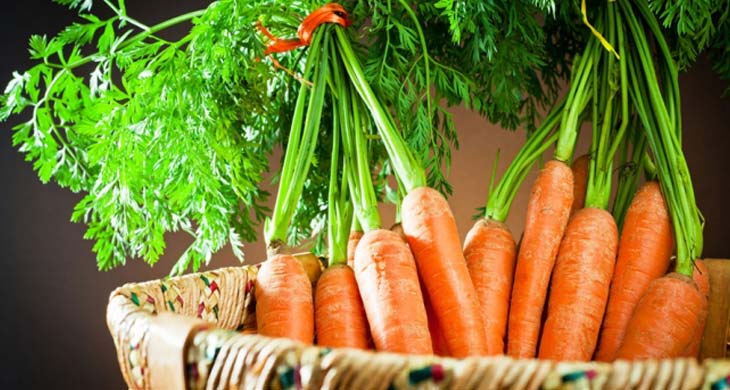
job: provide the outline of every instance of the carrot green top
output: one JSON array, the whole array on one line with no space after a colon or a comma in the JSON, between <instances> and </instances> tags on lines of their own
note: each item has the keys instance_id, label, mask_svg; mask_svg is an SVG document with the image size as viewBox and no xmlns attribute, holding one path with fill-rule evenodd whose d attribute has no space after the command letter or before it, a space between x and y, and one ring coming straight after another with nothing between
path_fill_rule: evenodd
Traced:
<instances>
[{"instance_id":1,"label":"carrot green top","mask_svg":"<svg viewBox=\"0 0 730 390\"><path fill-rule=\"evenodd\" d=\"M611 193L614 157L624 137L630 121L626 61L617 60L613 53L607 51L594 44L594 51L588 54L594 57L594 70L591 76L592 84L592 95L593 133L591 149L592 155L589 171L585 206L607 209ZM624 33L622 26L618 24L616 6L612 3L607 5L599 20L598 26L604 25L607 32L607 41L617 48L619 53L623 53L625 45ZM617 92L620 96L620 113L614 102Z\"/></svg>"},{"instance_id":2,"label":"carrot green top","mask_svg":"<svg viewBox=\"0 0 730 390\"><path fill-rule=\"evenodd\" d=\"M313 75L313 85L311 93L304 87L300 88L292 120L290 134L283 165L274 209L271 218L266 220L264 231L265 238L268 246L273 249L277 248L286 242L288 228L301 195L308 172L314 157L318 134L327 86L326 79L328 72L328 49L329 35L327 31L331 26L324 26L315 31L306 62L304 74L305 80ZM306 105L306 118L304 117Z\"/></svg>"},{"instance_id":3,"label":"carrot green top","mask_svg":"<svg viewBox=\"0 0 730 390\"><path fill-rule=\"evenodd\" d=\"M341 126L342 138L345 160L344 166L351 197L354 205L356 220L365 232L380 228L381 224L377 199L370 174L367 141L364 136L367 129L367 118L362 111L362 103L348 82L343 71L342 60L333 55L332 61L333 73L332 84L333 94L337 96L337 114ZM335 45L333 41L333 53Z\"/></svg>"},{"instance_id":4,"label":"carrot green top","mask_svg":"<svg viewBox=\"0 0 730 390\"><path fill-rule=\"evenodd\" d=\"M332 98L332 106L334 111L333 120L331 157L330 164L330 176L328 194L328 239L329 265L347 264L347 244L353 212L352 203L347 200L348 190L347 161L342 150L341 138L343 127L346 118L341 118L341 106L333 93Z\"/></svg>"},{"instance_id":5,"label":"carrot green top","mask_svg":"<svg viewBox=\"0 0 730 390\"><path fill-rule=\"evenodd\" d=\"M335 26L336 40L336 45L345 68L349 76L349 80L369 111L381 137L396 175L403 184L407 192L426 185L426 178L425 171L413 154L398 130L392 117L379 100L372 90L366 79L361 65L352 48L350 41L342 28Z\"/></svg>"}]
</instances>

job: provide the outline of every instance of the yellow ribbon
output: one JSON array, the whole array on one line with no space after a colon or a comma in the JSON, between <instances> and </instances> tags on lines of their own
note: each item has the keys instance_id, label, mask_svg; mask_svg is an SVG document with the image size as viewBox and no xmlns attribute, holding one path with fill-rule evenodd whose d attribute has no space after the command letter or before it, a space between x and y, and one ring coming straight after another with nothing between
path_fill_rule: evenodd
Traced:
<instances>
[{"instance_id":1,"label":"yellow ribbon","mask_svg":"<svg viewBox=\"0 0 730 390\"><path fill-rule=\"evenodd\" d=\"M586 4L586 0L582 0L581 7L581 11L583 19L584 24L590 29L594 36L598 39L605 49L614 54L620 61L620 57L611 44L603 37L601 33L596 30L590 23L587 17Z\"/></svg>"}]
</instances>

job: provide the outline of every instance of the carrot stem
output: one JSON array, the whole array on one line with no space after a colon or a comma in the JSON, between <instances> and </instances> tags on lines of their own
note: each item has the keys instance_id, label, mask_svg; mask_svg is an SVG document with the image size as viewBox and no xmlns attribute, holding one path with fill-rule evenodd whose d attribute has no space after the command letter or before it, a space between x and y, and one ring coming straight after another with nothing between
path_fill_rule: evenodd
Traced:
<instances>
[{"instance_id":1,"label":"carrot stem","mask_svg":"<svg viewBox=\"0 0 730 390\"><path fill-rule=\"evenodd\" d=\"M310 167L314 156L326 89L326 76L328 72L328 54L326 49L329 39L328 30L331 26L324 26L315 31L305 67L304 78L314 72L314 84L307 103L308 88L303 84L300 89L296 104L285 157L274 209L271 218L266 220L264 229L266 242L271 247L277 247L286 242L288 229L299 199ZM305 105L307 105L306 112L306 118L304 117Z\"/></svg>"},{"instance_id":2,"label":"carrot stem","mask_svg":"<svg viewBox=\"0 0 730 390\"><path fill-rule=\"evenodd\" d=\"M646 154L646 138L642 129L635 129L635 134L633 142L624 142L626 152L624 153L628 154L629 145L632 145L631 159L629 160L627 156L623 158L624 163L619 168L618 182L616 194L613 205L612 212L616 220L619 231L623 231L623 223L629 206L638 187L643 160L648 157Z\"/></svg>"},{"instance_id":3,"label":"carrot stem","mask_svg":"<svg viewBox=\"0 0 730 390\"><path fill-rule=\"evenodd\" d=\"M627 90L627 85L625 66L619 64L619 72L617 73L615 56L603 50L596 46L594 54L597 58L596 65L597 72L593 72L593 121L592 158L590 162L590 170L586 192L585 207L593 207L603 209L607 209L611 194L614 156L625 134L628 123L628 99L624 94ZM606 38L613 46L618 47L619 53L623 54L624 46L623 29L617 23L616 10L614 4L608 4L604 17L607 31ZM617 132L613 132L615 119L614 106L614 98L619 90L621 94L621 123ZM603 115L599 121L599 112Z\"/></svg>"},{"instance_id":4,"label":"carrot stem","mask_svg":"<svg viewBox=\"0 0 730 390\"><path fill-rule=\"evenodd\" d=\"M345 68L355 89L370 112L379 133L384 144L391 163L396 174L403 183L408 193L412 190L426 185L426 177L424 169L415 157L399 132L390 113L385 109L375 95L366 79L361 65L353 50L345 31L338 26L333 26L335 30L338 48Z\"/></svg>"},{"instance_id":5,"label":"carrot stem","mask_svg":"<svg viewBox=\"0 0 730 390\"><path fill-rule=\"evenodd\" d=\"M571 87L566 98L565 108L562 112L558 141L555 153L555 159L564 162L568 162L572 157L577 139L580 122L580 116L584 109L590 99L590 88L587 86L592 72L593 64L594 59L592 55L585 54L576 56L573 72L571 79L571 85L576 85L575 89ZM597 49L597 39L590 40L584 53L591 53L591 50Z\"/></svg>"},{"instance_id":6,"label":"carrot stem","mask_svg":"<svg viewBox=\"0 0 730 390\"><path fill-rule=\"evenodd\" d=\"M329 266L347 263L347 244L349 235L350 221L352 217L352 207L350 202L346 200L347 188L346 161L342 161L343 167L341 176L339 166L342 154L340 150L341 144L341 119L338 115L334 115L333 120L332 143L330 165L330 176L328 194L328 238ZM333 94L332 101L333 108L336 113L339 108L339 103Z\"/></svg>"},{"instance_id":7,"label":"carrot stem","mask_svg":"<svg viewBox=\"0 0 730 390\"><path fill-rule=\"evenodd\" d=\"M338 109L342 125L342 139L347 163L351 197L353 201L356 217L365 232L380 228L381 224L378 207L377 198L373 188L372 180L369 165L367 141L365 137L366 125L366 119L361 111L362 106L356 94L345 81L341 60L332 60L333 66L333 72L335 76L333 81L339 97Z\"/></svg>"}]
</instances>

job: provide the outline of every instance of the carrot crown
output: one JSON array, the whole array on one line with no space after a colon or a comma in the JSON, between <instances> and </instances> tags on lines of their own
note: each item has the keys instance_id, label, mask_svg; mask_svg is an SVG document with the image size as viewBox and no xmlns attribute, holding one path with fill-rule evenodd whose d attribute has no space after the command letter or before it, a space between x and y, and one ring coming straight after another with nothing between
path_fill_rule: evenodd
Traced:
<instances>
[{"instance_id":1,"label":"carrot crown","mask_svg":"<svg viewBox=\"0 0 730 390\"><path fill-rule=\"evenodd\" d=\"M493 188L491 184L487 202L485 208L485 217L491 219L502 222L506 220L512 203L521 185L534 163L550 145L554 144L557 138L557 133L550 135L560 119L560 113L564 106L566 100L562 100L550 112L541 125L533 134L529 135L525 143L507 169L497 185Z\"/></svg>"}]
</instances>

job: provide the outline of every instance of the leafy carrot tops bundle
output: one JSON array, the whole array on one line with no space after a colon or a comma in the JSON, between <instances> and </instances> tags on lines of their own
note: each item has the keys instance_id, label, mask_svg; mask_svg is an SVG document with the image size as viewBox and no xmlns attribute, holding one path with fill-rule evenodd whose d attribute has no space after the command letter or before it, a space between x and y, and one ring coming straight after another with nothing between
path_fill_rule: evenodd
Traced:
<instances>
[{"instance_id":1,"label":"leafy carrot tops bundle","mask_svg":"<svg viewBox=\"0 0 730 390\"><path fill-rule=\"evenodd\" d=\"M16 72L0 97L0 119L13 122L13 143L32 163L40 179L85 194L71 215L74 221L88 224L86 238L93 240L100 270L110 270L135 257L154 265L166 250L165 233L183 231L193 239L172 270L173 275L208 264L214 254L229 243L238 259L244 259L243 241L257 241L256 227L271 215L265 206L268 196L262 182L274 149L296 147L290 141L291 121L299 115L297 101L301 89L311 89L315 83L305 72L309 57L317 53L311 47L320 15L335 20L342 11L315 14L305 25L302 21L326 3L309 1L215 0L203 9L171 17L153 25L129 13L124 1L58 0L78 13L79 20L54 36L32 36L29 43L32 68ZM355 0L341 5L349 16L354 54L362 64L365 78L400 125L404 139L427 172L429 185L447 194L450 190L445 170L457 140L451 113L439 103L464 104L509 129L538 120L536 106L552 102L569 56L544 50L552 33L540 29L541 15L553 12L553 2L504 3L489 9L470 4L458 8L455 3L423 4L401 0L384 3ZM290 206L296 211L285 229L285 242L294 245L315 237L315 252L324 255L332 121L331 101L326 98L312 158L321 167L308 174L301 199ZM374 146L368 158L379 189L385 187L389 164L383 146ZM525 33L518 41L501 30L505 27ZM537 71L550 62L555 70L536 78ZM267 53L272 36L280 41ZM271 173L281 184L283 171ZM269 37L261 33L258 26L266 26ZM556 16L555 23L573 16ZM189 30L177 36L175 32L188 26Z\"/></svg>"}]
</instances>

